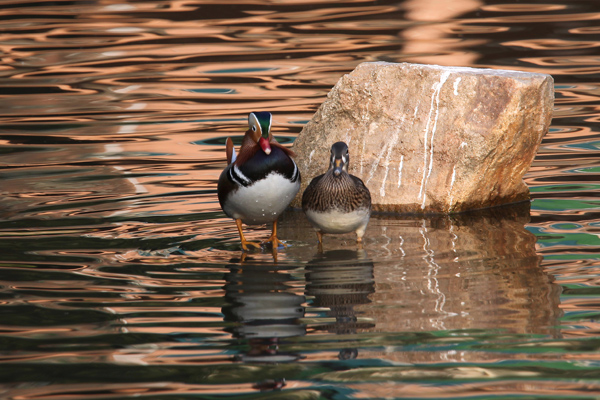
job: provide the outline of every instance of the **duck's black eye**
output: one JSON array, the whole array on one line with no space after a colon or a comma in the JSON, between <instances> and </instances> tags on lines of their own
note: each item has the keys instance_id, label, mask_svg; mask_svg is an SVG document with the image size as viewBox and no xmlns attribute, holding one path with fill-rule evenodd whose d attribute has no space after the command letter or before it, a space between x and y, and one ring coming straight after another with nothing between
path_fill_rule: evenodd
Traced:
<instances>
[{"instance_id":1,"label":"duck's black eye","mask_svg":"<svg viewBox=\"0 0 600 400\"><path fill-rule=\"evenodd\" d=\"M253 132L254 131L255 133L256 129L256 126L253 125L251 128Z\"/></svg>"}]
</instances>

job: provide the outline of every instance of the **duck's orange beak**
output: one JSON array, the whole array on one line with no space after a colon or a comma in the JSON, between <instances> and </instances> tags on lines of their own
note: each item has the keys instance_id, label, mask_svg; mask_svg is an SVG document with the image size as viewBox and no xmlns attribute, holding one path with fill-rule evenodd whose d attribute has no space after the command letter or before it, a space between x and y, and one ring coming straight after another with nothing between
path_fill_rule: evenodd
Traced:
<instances>
[{"instance_id":1,"label":"duck's orange beak","mask_svg":"<svg viewBox=\"0 0 600 400\"><path fill-rule=\"evenodd\" d=\"M271 151L271 147L268 141L268 140L263 137L261 137L258 142L259 145L264 152L265 154L269 155Z\"/></svg>"}]
</instances>

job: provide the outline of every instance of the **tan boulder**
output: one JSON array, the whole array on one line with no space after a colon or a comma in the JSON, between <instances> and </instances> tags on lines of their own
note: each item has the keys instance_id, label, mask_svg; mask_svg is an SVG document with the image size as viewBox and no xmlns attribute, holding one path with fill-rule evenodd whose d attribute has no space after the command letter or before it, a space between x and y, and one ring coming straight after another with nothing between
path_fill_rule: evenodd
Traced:
<instances>
[{"instance_id":1,"label":"tan boulder","mask_svg":"<svg viewBox=\"0 0 600 400\"><path fill-rule=\"evenodd\" d=\"M312 178L324 172L328 168L330 146L337 141L345 141L350 147L350 173L360 177L371 191L374 210L414 213L451 213L521 201L529 198L529 191L522 178L529 168L543 136L548 130L552 115L554 95L552 76L544 74L512 71L400 63L370 62L358 65L356 69L340 79L316 113L301 132L293 146L303 178L302 189L291 206L299 207L301 194Z\"/></svg>"}]
</instances>

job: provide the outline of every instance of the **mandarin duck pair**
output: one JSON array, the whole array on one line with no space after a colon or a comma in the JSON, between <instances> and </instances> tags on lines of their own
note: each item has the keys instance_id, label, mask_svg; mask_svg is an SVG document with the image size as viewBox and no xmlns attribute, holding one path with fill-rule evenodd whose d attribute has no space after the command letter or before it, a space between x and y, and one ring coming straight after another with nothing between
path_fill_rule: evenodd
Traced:
<instances>
[{"instance_id":1,"label":"mandarin duck pair","mask_svg":"<svg viewBox=\"0 0 600 400\"><path fill-rule=\"evenodd\" d=\"M240 237L243 250L248 250L248 246L261 247L260 243L247 241L243 235L242 224L259 225L272 222L272 235L262 243L272 243L274 249L280 244L286 246L277 237L277 219L293 199L299 190L301 179L299 170L292 158L294 153L277 142L271 132L272 115L268 112L251 112L248 119L249 127L245 134L237 156L232 141L229 137L226 142L227 166L221 174L218 183L218 197L221 206L226 215L235 220ZM355 232L357 236L357 244L361 244L371 214L371 200L369 191L360 178L348 174L349 155L348 146L343 142L338 142L332 145L328 171L314 178L304 192L302 198L302 208L315 230L321 247L324 234L337 234Z\"/></svg>"}]
</instances>

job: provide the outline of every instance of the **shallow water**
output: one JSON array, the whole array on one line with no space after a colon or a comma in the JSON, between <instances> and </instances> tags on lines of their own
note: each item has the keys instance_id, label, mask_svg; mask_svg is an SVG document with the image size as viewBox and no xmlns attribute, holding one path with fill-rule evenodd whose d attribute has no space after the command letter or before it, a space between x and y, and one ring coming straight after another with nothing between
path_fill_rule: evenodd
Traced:
<instances>
[{"instance_id":1,"label":"shallow water","mask_svg":"<svg viewBox=\"0 0 600 400\"><path fill-rule=\"evenodd\" d=\"M398 2L244 1L4 1L0 5L0 310L0 397L4 399L132 399L301 398L600 399L600 274L600 185L599 84L597 2L503 2L410 0ZM324 254L319 254L314 234L301 212L289 211L281 220L280 235L290 246L273 255L269 250L241 254L235 225L221 212L216 197L216 181L225 164L224 138L242 138L248 111L269 110L274 113L274 131L281 142L291 143L338 79L361 62L378 60L512 69L549 73L555 78L556 104L552 126L526 179L533 195L532 203L461 216L426 218L376 214L370 223L364 248L356 249L351 236L327 237ZM248 229L250 239L266 238L267 229Z\"/></svg>"}]
</instances>

